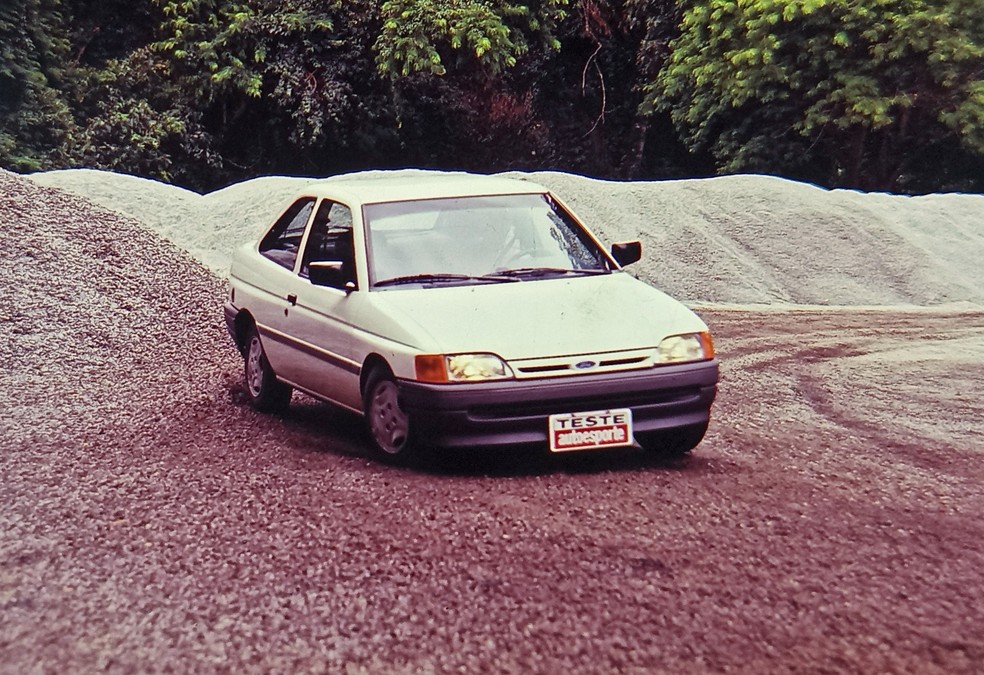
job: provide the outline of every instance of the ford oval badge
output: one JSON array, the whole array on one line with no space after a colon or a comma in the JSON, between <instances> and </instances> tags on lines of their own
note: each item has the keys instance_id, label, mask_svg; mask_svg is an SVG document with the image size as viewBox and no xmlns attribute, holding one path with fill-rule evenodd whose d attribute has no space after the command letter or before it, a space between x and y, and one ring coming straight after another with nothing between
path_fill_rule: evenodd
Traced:
<instances>
[{"instance_id":1,"label":"ford oval badge","mask_svg":"<svg viewBox=\"0 0 984 675\"><path fill-rule=\"evenodd\" d=\"M593 368L599 365L593 361L582 361L575 364L574 367L581 370Z\"/></svg>"}]
</instances>

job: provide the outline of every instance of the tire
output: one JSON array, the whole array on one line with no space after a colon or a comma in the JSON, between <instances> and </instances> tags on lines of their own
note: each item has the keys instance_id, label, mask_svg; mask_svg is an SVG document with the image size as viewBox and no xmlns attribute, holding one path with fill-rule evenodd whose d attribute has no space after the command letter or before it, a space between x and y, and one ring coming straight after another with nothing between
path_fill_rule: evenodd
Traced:
<instances>
[{"instance_id":1,"label":"tire","mask_svg":"<svg viewBox=\"0 0 984 675\"><path fill-rule=\"evenodd\" d=\"M292 394L292 388L278 380L265 355L259 335L255 326L251 326L248 330L244 347L244 371L245 387L248 399L253 407L262 412L273 413L283 413L288 409Z\"/></svg>"},{"instance_id":2,"label":"tire","mask_svg":"<svg viewBox=\"0 0 984 675\"><path fill-rule=\"evenodd\" d=\"M372 371L367 379L364 394L364 415L372 454L377 460L390 464L406 465L418 458L418 450L414 442L411 417L400 407L398 387L390 372L386 368L378 367Z\"/></svg>"},{"instance_id":3,"label":"tire","mask_svg":"<svg viewBox=\"0 0 984 675\"><path fill-rule=\"evenodd\" d=\"M686 456L701 442L708 428L708 422L664 431L646 440L645 447L651 452L664 459L678 459Z\"/></svg>"}]
</instances>

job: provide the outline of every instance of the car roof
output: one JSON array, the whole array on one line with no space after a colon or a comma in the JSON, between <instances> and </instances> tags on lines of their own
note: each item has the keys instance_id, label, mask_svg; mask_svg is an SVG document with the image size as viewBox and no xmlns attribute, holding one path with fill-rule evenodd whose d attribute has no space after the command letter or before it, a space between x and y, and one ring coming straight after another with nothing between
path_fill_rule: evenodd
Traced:
<instances>
[{"instance_id":1,"label":"car roof","mask_svg":"<svg viewBox=\"0 0 984 675\"><path fill-rule=\"evenodd\" d=\"M549 192L543 186L524 180L480 174L410 170L388 172L368 172L340 175L310 184L304 188L303 193L312 196L328 196L364 204L439 198L518 194L539 194Z\"/></svg>"}]
</instances>

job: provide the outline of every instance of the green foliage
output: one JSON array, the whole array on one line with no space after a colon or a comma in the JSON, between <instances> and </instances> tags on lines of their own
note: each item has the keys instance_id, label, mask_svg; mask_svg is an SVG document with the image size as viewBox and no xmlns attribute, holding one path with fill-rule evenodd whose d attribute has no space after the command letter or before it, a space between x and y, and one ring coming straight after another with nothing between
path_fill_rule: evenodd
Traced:
<instances>
[{"instance_id":1,"label":"green foliage","mask_svg":"<svg viewBox=\"0 0 984 675\"><path fill-rule=\"evenodd\" d=\"M167 68L156 60L153 53L146 49L139 49L122 61L109 61L103 68L87 71L81 78L76 109L86 120L68 144L68 151L76 163L90 167L117 171L194 184L209 169L220 165L212 148L213 138L201 128L199 113L188 102L179 88L169 80Z\"/></svg>"},{"instance_id":2,"label":"green foliage","mask_svg":"<svg viewBox=\"0 0 984 675\"><path fill-rule=\"evenodd\" d=\"M378 68L392 78L409 76L414 73L445 75L449 61L456 57L461 66L471 63L492 74L496 74L513 67L530 49L531 41L539 41L554 49L561 47L555 36L556 26L565 16L569 0L541 0L537 2L518 3L501 0L386 0L381 7L382 29L375 43Z\"/></svg>"},{"instance_id":3,"label":"green foliage","mask_svg":"<svg viewBox=\"0 0 984 675\"><path fill-rule=\"evenodd\" d=\"M647 108L670 110L675 123L693 148L709 148L726 171L765 170L855 186L886 188L921 180L921 168L912 159L957 140L968 153L984 154L984 5L976 0L860 0L848 3L837 0L708 0L693 3L683 17L681 37L672 43L672 59L647 89Z\"/></svg>"},{"instance_id":4,"label":"green foliage","mask_svg":"<svg viewBox=\"0 0 984 675\"><path fill-rule=\"evenodd\" d=\"M0 9L0 165L21 171L30 171L57 166L63 159L63 145L74 126L64 92L65 74L64 69L69 46L62 19L60 2L56 0L8 0Z\"/></svg>"},{"instance_id":5,"label":"green foliage","mask_svg":"<svg viewBox=\"0 0 984 675\"><path fill-rule=\"evenodd\" d=\"M94 168L116 170L157 177L167 180L172 180L172 155L166 152L168 142L181 136L186 129L182 119L156 110L145 100L135 99L114 99L102 108L101 114L93 119L85 130L82 143L78 149L79 156L85 165Z\"/></svg>"},{"instance_id":6,"label":"green foliage","mask_svg":"<svg viewBox=\"0 0 984 675\"><path fill-rule=\"evenodd\" d=\"M568 91L554 92L552 81L545 82L545 63L560 56L557 48L574 18L563 10L566 1L519 5L500 2L442 2L382 3L380 33L374 44L379 72L386 77L397 119L401 151L391 162L401 165L448 167L485 171L542 166L552 158L550 132L544 109L558 116L558 99Z\"/></svg>"},{"instance_id":7,"label":"green foliage","mask_svg":"<svg viewBox=\"0 0 984 675\"><path fill-rule=\"evenodd\" d=\"M413 165L486 171L547 168L623 178L704 175L715 170L771 172L821 183L907 190L984 189L984 3L975 0L376 0L5 0L0 7L0 165L26 171L79 164L162 178L203 189L261 173L334 173L358 168Z\"/></svg>"},{"instance_id":8,"label":"green foliage","mask_svg":"<svg viewBox=\"0 0 984 675\"><path fill-rule=\"evenodd\" d=\"M373 143L386 125L373 122L381 116L372 105L378 94L373 85L382 82L376 73L370 48L373 36L364 17L371 2L302 0L154 0L161 14L155 40L119 61L111 61L89 81L78 109L86 120L84 136L73 147L82 160L116 168L128 164L145 174L207 187L256 172L319 170L351 147ZM325 155L325 147L332 147L333 155ZM113 137L121 144L114 151Z\"/></svg>"},{"instance_id":9,"label":"green foliage","mask_svg":"<svg viewBox=\"0 0 984 675\"><path fill-rule=\"evenodd\" d=\"M264 75L276 70L270 66L285 52L309 52L319 49L321 41L332 41L332 19L328 11L337 8L340 2L322 3L298 1L293 3L277 2L273 0L252 0L225 2L218 0L162 0L161 5L165 20L162 25L163 37L153 47L168 56L176 71L195 85L197 95L213 100L230 91L240 92L257 99L263 94ZM206 76L197 79L188 77L192 73L201 73Z\"/></svg>"}]
</instances>

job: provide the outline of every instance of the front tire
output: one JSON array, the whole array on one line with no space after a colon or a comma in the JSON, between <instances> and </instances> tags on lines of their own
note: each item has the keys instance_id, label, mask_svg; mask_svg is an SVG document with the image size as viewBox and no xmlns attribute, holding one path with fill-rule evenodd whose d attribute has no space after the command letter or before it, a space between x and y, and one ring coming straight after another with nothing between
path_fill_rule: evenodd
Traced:
<instances>
[{"instance_id":1,"label":"front tire","mask_svg":"<svg viewBox=\"0 0 984 675\"><path fill-rule=\"evenodd\" d=\"M292 394L292 388L278 380L267 359L256 327L251 326L247 335L244 350L244 371L246 390L249 400L253 407L262 412L273 413L284 413L289 406Z\"/></svg>"},{"instance_id":2,"label":"front tire","mask_svg":"<svg viewBox=\"0 0 984 675\"><path fill-rule=\"evenodd\" d=\"M408 464L418 456L417 448L414 442L412 428L412 418L400 407L398 386L387 369L377 368L368 377L364 393L364 408L366 424L373 456L383 462L393 464Z\"/></svg>"},{"instance_id":3,"label":"front tire","mask_svg":"<svg viewBox=\"0 0 984 675\"><path fill-rule=\"evenodd\" d=\"M688 455L702 440L708 428L708 422L664 431L654 436L644 444L647 450L664 459L679 459Z\"/></svg>"}]
</instances>

